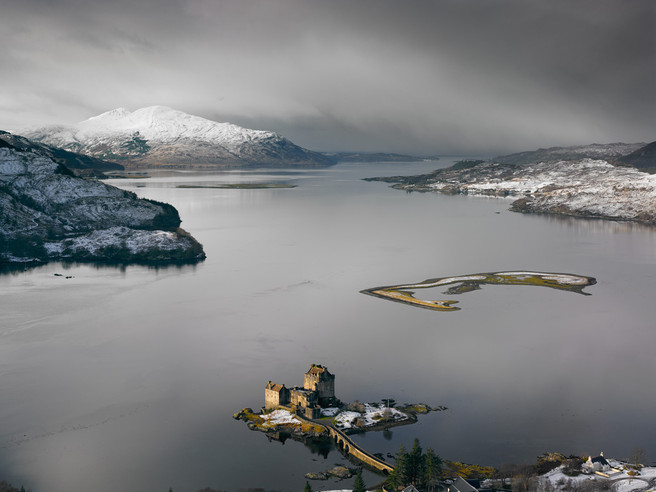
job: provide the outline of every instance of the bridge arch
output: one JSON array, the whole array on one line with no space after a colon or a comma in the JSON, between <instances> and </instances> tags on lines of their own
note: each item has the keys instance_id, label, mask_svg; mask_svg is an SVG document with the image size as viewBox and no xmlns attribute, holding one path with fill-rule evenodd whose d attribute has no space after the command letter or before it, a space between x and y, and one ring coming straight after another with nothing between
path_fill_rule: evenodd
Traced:
<instances>
[{"instance_id":1,"label":"bridge arch","mask_svg":"<svg viewBox=\"0 0 656 492\"><path fill-rule=\"evenodd\" d=\"M326 429L338 448L347 455L351 456L387 476L393 468L390 464L372 455L360 447L345 434L340 430L329 424L321 423L309 420L300 415L296 415L300 420L321 425Z\"/></svg>"}]
</instances>

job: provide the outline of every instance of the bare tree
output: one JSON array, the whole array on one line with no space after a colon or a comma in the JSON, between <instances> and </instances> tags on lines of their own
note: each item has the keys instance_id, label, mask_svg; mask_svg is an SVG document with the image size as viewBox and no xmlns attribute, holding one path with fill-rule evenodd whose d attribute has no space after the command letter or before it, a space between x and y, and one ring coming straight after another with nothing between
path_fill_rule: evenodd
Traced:
<instances>
[{"instance_id":1,"label":"bare tree","mask_svg":"<svg viewBox=\"0 0 656 492\"><path fill-rule=\"evenodd\" d=\"M629 461L633 463L636 468L638 468L645 463L647 459L646 452L644 448L638 446L633 448L631 452Z\"/></svg>"}]
</instances>

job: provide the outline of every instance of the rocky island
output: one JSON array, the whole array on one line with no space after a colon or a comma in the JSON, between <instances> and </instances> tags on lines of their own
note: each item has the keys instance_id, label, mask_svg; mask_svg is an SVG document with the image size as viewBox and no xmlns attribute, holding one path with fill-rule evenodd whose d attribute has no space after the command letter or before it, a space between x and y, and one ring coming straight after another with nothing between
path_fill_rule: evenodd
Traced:
<instances>
[{"instance_id":1,"label":"rocky island","mask_svg":"<svg viewBox=\"0 0 656 492\"><path fill-rule=\"evenodd\" d=\"M0 263L28 263L58 260L161 263L201 261L205 256L202 246L190 235L179 227L181 221L177 211L172 205L139 198L133 193L119 189L96 180L77 177L70 169L36 146L26 150L13 144L9 138L0 139Z\"/></svg>"},{"instance_id":2,"label":"rocky island","mask_svg":"<svg viewBox=\"0 0 656 492\"><path fill-rule=\"evenodd\" d=\"M376 471L386 475L394 468L380 456L368 453L349 438L349 434L374 430L384 430L394 426L410 424L417 421L417 415L448 409L443 406L435 407L422 403L397 406L394 400L389 399L376 403L361 403L357 401L347 406L335 398L334 386L335 376L324 366L313 363L304 376L304 386L290 388L269 381L265 388L265 405L258 413L249 408L245 408L233 415L234 419L246 422L249 429L264 432L269 439L284 441L289 438L307 443L334 442L341 452ZM311 477L315 479L326 479L329 474L324 477Z\"/></svg>"},{"instance_id":3,"label":"rocky island","mask_svg":"<svg viewBox=\"0 0 656 492\"><path fill-rule=\"evenodd\" d=\"M508 272L481 273L467 275L435 278L416 283L376 287L363 290L361 293L388 300L402 303L417 307L439 311L458 311L459 307L453 306L459 301L451 300L427 300L416 298L414 291L421 289L441 288L449 286L442 294L455 295L482 289L483 285L539 286L589 295L589 293L582 291L585 287L596 284L596 279L592 277L571 274L536 272Z\"/></svg>"},{"instance_id":4,"label":"rocky island","mask_svg":"<svg viewBox=\"0 0 656 492\"><path fill-rule=\"evenodd\" d=\"M377 178L365 178L369 181L381 181L394 183L393 188L412 191L515 198L509 210L518 212L563 215L590 218L633 221L652 225L656 225L656 175L643 172L655 168L654 143L635 150L635 145L615 144L607 147L573 148L567 153L559 149L553 149L496 158L488 161L478 160L461 161L446 169L440 169L424 175ZM629 167L631 162L640 162L640 168ZM617 156L620 151L630 153L626 156ZM640 160L634 159L628 156L640 156ZM539 161L531 161L538 158L546 158Z\"/></svg>"}]
</instances>

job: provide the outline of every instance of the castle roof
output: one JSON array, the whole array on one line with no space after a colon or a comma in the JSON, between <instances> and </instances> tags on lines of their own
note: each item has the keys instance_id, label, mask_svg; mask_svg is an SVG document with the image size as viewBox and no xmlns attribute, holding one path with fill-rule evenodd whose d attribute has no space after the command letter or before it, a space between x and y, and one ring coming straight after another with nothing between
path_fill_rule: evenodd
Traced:
<instances>
[{"instance_id":1,"label":"castle roof","mask_svg":"<svg viewBox=\"0 0 656 492\"><path fill-rule=\"evenodd\" d=\"M279 392L284 389L286 389L284 386L284 384L274 384L270 380L265 389L270 390L277 392Z\"/></svg>"},{"instance_id":2,"label":"castle roof","mask_svg":"<svg viewBox=\"0 0 656 492\"><path fill-rule=\"evenodd\" d=\"M311 368L309 370L306 374L315 375L319 375L325 372L326 374L330 374L327 369L326 367L319 365L312 364Z\"/></svg>"},{"instance_id":3,"label":"castle roof","mask_svg":"<svg viewBox=\"0 0 656 492\"><path fill-rule=\"evenodd\" d=\"M311 390L301 387L296 386L292 388L289 390L293 392L306 393L313 393L316 391L312 390Z\"/></svg>"}]
</instances>

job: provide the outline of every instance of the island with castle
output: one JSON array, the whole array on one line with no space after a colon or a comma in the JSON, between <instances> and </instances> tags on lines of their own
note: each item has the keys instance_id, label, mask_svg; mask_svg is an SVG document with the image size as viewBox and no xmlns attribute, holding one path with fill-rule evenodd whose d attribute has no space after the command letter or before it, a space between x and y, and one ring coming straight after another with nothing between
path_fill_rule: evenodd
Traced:
<instances>
[{"instance_id":1,"label":"island with castle","mask_svg":"<svg viewBox=\"0 0 656 492\"><path fill-rule=\"evenodd\" d=\"M264 405L258 413L247 407L234 414L234 419L245 421L250 429L265 432L268 438L283 441L290 438L304 442L332 441L342 453L376 471L387 474L393 467L380 457L368 453L347 436L352 433L388 429L393 426L411 424L417 421L417 415L435 411L447 410L444 406L435 407L422 403L397 406L394 400L389 399L376 403L363 403L356 401L351 404L343 404L335 395L335 376L324 365L312 364L309 370L305 373L303 386L290 387L270 381L265 386Z\"/></svg>"}]
</instances>

